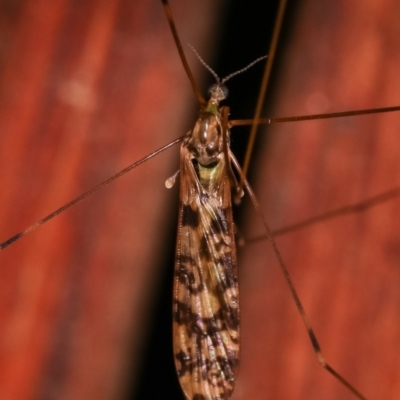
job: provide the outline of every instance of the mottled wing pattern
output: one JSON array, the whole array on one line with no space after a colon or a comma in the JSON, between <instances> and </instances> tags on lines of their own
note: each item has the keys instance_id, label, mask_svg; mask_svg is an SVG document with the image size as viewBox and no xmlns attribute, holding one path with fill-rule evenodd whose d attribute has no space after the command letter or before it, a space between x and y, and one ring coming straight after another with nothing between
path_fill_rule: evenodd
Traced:
<instances>
[{"instance_id":1,"label":"mottled wing pattern","mask_svg":"<svg viewBox=\"0 0 400 400\"><path fill-rule=\"evenodd\" d=\"M191 400L216 400L229 399L232 393L238 367L239 345L239 313L236 257L232 216L230 186L223 154L214 166L206 168L192 162L193 157L184 144L181 149L180 208L179 225L174 284L173 322L174 328L174 356L179 379L186 397Z\"/></svg>"}]
</instances>

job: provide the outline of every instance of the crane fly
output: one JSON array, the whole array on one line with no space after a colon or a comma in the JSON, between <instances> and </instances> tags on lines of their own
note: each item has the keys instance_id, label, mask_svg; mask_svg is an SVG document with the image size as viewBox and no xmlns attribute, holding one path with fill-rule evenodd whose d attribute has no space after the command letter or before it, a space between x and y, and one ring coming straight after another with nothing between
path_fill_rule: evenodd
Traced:
<instances>
[{"instance_id":1,"label":"crane fly","mask_svg":"<svg viewBox=\"0 0 400 400\"><path fill-rule=\"evenodd\" d=\"M118 190L117 188L107 189L100 199L90 206L89 217L98 219L99 213L108 222L108 215L112 220L106 230L106 238L101 240L98 228L93 228L93 223L84 222L77 228L69 224L74 216L80 220L82 211L75 210L67 216L59 217L57 224L64 224L61 233L52 225L41 228L42 232L25 239L27 243L24 250L17 246L11 247L9 253L10 261L2 260L4 278L1 282L8 282L3 292L8 302L3 302L3 308L8 311L2 314L8 323L5 330L4 341L7 345L7 351L5 360L8 364L8 378L7 388L13 387L13 394L23 391L29 392L29 388L46 390L63 385L69 395L73 394L73 398L106 398L98 379L102 380L96 372L105 364L97 361L105 360L108 340L117 337L123 339L118 344L115 354L125 354L123 344L127 343L127 333L130 323L127 315L129 311L127 304L135 304L138 312L141 304L138 299L145 289L154 286L151 277L143 275L143 267L146 263L146 258L136 253L129 258L134 260L134 266L122 260L128 256L132 242L141 243L139 239L135 240L132 235L143 219L146 223L139 233L141 237L153 237L160 223L151 224L148 220L150 212L155 214L157 221L168 218L159 206L152 202L162 195L152 195L151 201L144 199L144 191L140 188L149 186L149 181L154 181L160 174L159 170L151 166L154 162L142 167L147 169L147 177L144 181L140 181L139 177L133 178L132 187L121 189L125 194L133 188L135 192L132 200L127 198L125 207L121 202L117 204L110 195L111 190ZM58 87L57 96L63 100L63 106L58 107L48 120L47 125L38 125L37 129L40 133L44 131L44 127L49 128L52 133L58 121L71 116L69 106L74 112L65 131L68 135L64 142L57 142L56 146L69 149L70 154L51 166L50 177L54 176L50 184L43 183L38 179L33 180L28 174L16 200L10 200L15 210L24 210L22 215L32 221L37 214L41 215L56 207L48 204L55 202L57 206L61 201L63 187L68 185L80 172L80 167L76 160L80 158L76 151L82 151L81 147L85 147L97 156L99 152L96 143L103 136L110 126L114 126L118 132L128 130L128 124L135 118L144 118L149 108L144 101L148 98L154 108L158 108L156 102L163 102L154 95L144 94L135 112L124 120L116 122L119 116L120 109L111 105L102 109L103 113L102 123L95 124L92 128L95 133L91 136L84 138L83 145L77 146L69 135L74 134L79 138L90 123L90 118L84 118L87 108L93 107L93 103L87 101L82 104L78 103L83 94L90 100L90 92L86 91L88 85L84 85L89 70L85 68L84 60L78 60L71 58L79 67L77 75L68 80ZM89 7L78 10L60 13L54 17L73 20L78 17L78 21L82 21L82 26L96 27L95 21L103 21L102 28L96 34L104 34L105 28L112 29L112 15L118 15L124 29L120 29L115 37L116 47L106 47L102 49L92 45L91 41L81 44L87 53L87 47L96 47L98 60L113 48L113 55L121 58L132 50L132 46L120 39L126 39L126 27L135 21L137 26L143 19L143 11L130 14L117 9L115 5L104 2L103 7L98 7L94 13ZM256 353L254 357L249 357L246 350L242 358L242 369L234 396L245 398L258 398L266 396L273 398L290 398L284 394L279 394L278 390L283 390L287 394L289 384L286 382L294 382L293 378L288 378L288 373L284 374L286 383L281 385L277 384L275 378L270 379L278 389L267 391L264 386L260 387L253 386L250 390L259 390L258 394L254 392L245 392L245 383L240 383L243 375L242 382L246 382L246 375L250 374L254 378L259 377L258 373L246 373L246 367L249 363L250 358L251 367L262 371L262 385L267 381L266 374L270 367L261 366L264 358L275 360L274 370L276 366L276 359L272 357L262 357L267 350L263 350L258 358ZM107 69L113 72L109 87L102 73L97 70L97 79L95 88L99 86L108 89L107 94L110 98L117 95L112 88L125 86L128 79L121 78L124 74L137 61L134 57L123 67L123 71L116 67L118 59L107 65ZM158 131L169 129L174 130L174 119L180 119L179 115L167 112L161 125L153 126L150 130ZM140 136L145 138L149 143L135 142L134 147L144 153L154 148L153 137L151 132L140 131ZM260 351L260 343L268 342L267 338L263 336L264 330L259 328L252 328L252 334L248 349L251 355L251 341L257 344L257 351ZM29 356L30 362L34 362L37 367L32 375L20 374L18 368L23 362L21 355ZM49 262L48 267L36 256L28 256L28 248L37 246L40 241L47 248L46 252L39 250ZM114 169L111 162L105 154L101 162L93 162L85 157L84 164L98 174L96 169L105 166ZM113 142L106 142L107 151L116 147L120 153L124 153L126 143L115 132ZM110 386L114 393L118 393L117 382L120 376L120 368L109 370ZM26 165L31 159L33 150L38 146L37 141L31 138L23 160ZM111 242L114 236L119 245L118 255L115 262L106 259L108 253L115 244ZM33 164L38 163L49 170L48 163L53 157L45 152L41 157L32 159ZM173 95L169 90L168 101L175 105L182 102L177 91L182 84L175 85ZM7 222L10 218L6 215L4 219L3 229L8 229L3 236L8 237L10 232L17 231L21 227L19 223L15 229ZM169 168L165 160L166 155L156 157L163 165L162 172L170 168L161 181L165 179L174 169L172 163ZM18 207L22 203L21 192L27 196L35 192L30 202L32 207L23 208ZM261 293L252 285L245 280L244 293L242 297L246 305L246 289L249 285L255 297ZM68 37L70 33L66 22L58 33L62 37ZM325 382L333 379L324 377L316 372L318 379L330 388L335 384ZM77 249L71 256L64 246L70 243L76 244ZM139 213L133 216L133 211L125 211L119 213L120 209L128 209L128 203L132 203ZM69 168L66 177L59 173L63 161L67 163ZM156 86L158 95L163 92L165 81L157 80ZM50 187L50 193L39 199L35 198L45 187ZM172 58L167 50L165 54L156 64L157 71L164 59ZM93 268L88 265L89 254L95 252L95 262ZM116 220L123 220L127 226L125 230L119 231ZM41 204L41 209L29 218L36 201ZM260 319L269 312L262 307L256 319ZM244 320L243 347L246 346L246 317ZM47 351L43 354L39 350L42 343L48 343ZM49 240L55 240L59 235L64 242L60 244L54 244ZM54 82L58 76L59 71L49 71ZM41 374L41 386L34 387L38 375L34 374ZM151 14L158 13L159 4L155 4L151 9ZM362 388L366 383L362 373L358 373ZM132 279L123 278L120 284L118 278L124 272ZM58 52L56 59L61 63L64 53ZM58 318L53 317L54 324L49 324L48 319L56 313ZM25 110L31 118L33 107L31 102L31 107ZM318 383L312 382L311 390L318 390ZM173 7L178 11L177 19L180 20L179 10L184 4ZM306 368L302 363L299 369L309 371L314 367ZM136 288L132 286L132 280L141 282ZM147 81L136 83L138 90L141 85L145 86ZM18 379L24 377L24 386L18 384ZM293 398L305 398L297 391ZM276 317L271 325L277 325L280 318ZM17 296L18 302L13 301L10 308L10 300ZM205 54L200 46L195 45L201 54ZM2 148L8 151L12 147L3 145ZM82 369L70 367L75 364L80 365ZM43 293L43 284L50 289ZM138 203L138 198L143 196L143 203ZM51 97L44 97L43 100L50 102ZM107 309L114 309L113 313L107 314ZM37 42L38 38L33 36L32 43ZM9 134L8 141L16 140ZM309 349L309 344L304 344L305 351ZM93 40L96 36L92 34L87 36ZM118 183L117 187L127 186L123 183ZM283 319L282 315L285 307L278 312ZM296 360L290 359L288 364L299 359L296 354ZM42 8L41 12L46 16L46 9ZM131 102L124 106L130 110ZM340 398L345 398L346 394L340 393ZM198 21L198 13L192 11ZM162 37L167 36L169 32L163 32ZM243 278L250 271L248 267L246 274L242 273ZM69 68L66 68L65 73L68 77ZM323 398L320 393L314 398ZM293 259L289 264L297 265ZM41 141L46 140L46 137L41 136ZM259 299L258 304L266 304ZM12 310L14 317L9 319ZM33 73L38 70L31 67ZM104 316L108 316L106 325ZM92 354L97 354L97 358L93 358ZM144 49L142 56L147 56ZM91 244L92 239L99 239ZM132 331L137 333L137 326ZM307 393L306 388L299 386ZM110 20L104 18L111 15ZM162 196L170 196L163 192ZM261 286L261 278L257 283ZM242 314L246 315L246 307ZM258 172L263 176L262 169ZM27 172L32 167L27 166ZM129 219L134 219L129 225ZM86 383L80 386L82 380ZM82 93L78 97L75 93ZM3 187L10 187L6 183ZM151 205L150 210L145 207ZM95 293L102 293L100 297ZM58 368L54 369L54 362ZM310 394L306 398L313 398ZM7 170L6 176L11 173ZM176 130L170 134L175 135ZM108 20L108 25L103 23ZM335 266L340 269L340 264ZM247 304L252 304L249 299ZM106 326L109 330L102 329ZM16 354L21 356L16 359ZM323 391L325 398L328 396ZM194 16L187 20L193 20ZM88 24L88 20L94 23ZM153 81L156 75L152 75ZM30 100L24 97L24 101ZM271 377L276 376L272 372ZM273 345L273 347L284 347ZM282 366L283 371L287 370ZM267 289L265 285L263 291ZM307 378L302 382L307 382Z\"/></svg>"}]
</instances>

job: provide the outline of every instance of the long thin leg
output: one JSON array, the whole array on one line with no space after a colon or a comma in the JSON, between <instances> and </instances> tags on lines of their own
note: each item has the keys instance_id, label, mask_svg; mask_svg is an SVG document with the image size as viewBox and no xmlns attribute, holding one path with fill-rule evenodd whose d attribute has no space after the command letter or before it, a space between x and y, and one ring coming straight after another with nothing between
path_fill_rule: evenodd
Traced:
<instances>
[{"instance_id":1,"label":"long thin leg","mask_svg":"<svg viewBox=\"0 0 400 400\"><path fill-rule=\"evenodd\" d=\"M321 350L319 343L309 320L302 304L293 283L287 268L284 262L281 254L277 246L273 237L272 232L267 223L260 205L246 178L244 176L238 162L232 153L230 155L232 161L244 184L244 186L250 197L253 205L264 226L269 241L278 260L280 268L289 287L291 294L302 319L309 337L314 351L320 364L324 368L337 379L359 399L366 400L366 398L359 391L334 369L327 362Z\"/></svg>"},{"instance_id":2,"label":"long thin leg","mask_svg":"<svg viewBox=\"0 0 400 400\"><path fill-rule=\"evenodd\" d=\"M205 106L206 102L196 82L188 64L178 33L176 28L171 9L169 5L168 0L162 0L162 2L170 28L174 38L175 43L179 53L183 66L192 86L194 92L201 106Z\"/></svg>"}]
</instances>

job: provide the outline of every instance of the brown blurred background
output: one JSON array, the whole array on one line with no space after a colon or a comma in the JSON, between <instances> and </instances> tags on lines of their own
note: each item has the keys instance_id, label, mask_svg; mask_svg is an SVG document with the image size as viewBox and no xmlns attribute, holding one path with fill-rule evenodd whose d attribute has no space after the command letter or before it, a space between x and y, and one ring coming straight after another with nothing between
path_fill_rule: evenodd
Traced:
<instances>
[{"instance_id":1,"label":"brown blurred background","mask_svg":"<svg viewBox=\"0 0 400 400\"><path fill-rule=\"evenodd\" d=\"M1 310L0 399L129 399L181 398L173 368L170 325L171 278L177 209L177 189L165 190L164 181L178 169L177 148L152 160L22 240L0 254L0 304ZM198 108L179 60L159 1L1 1L0 32L0 90L1 236L4 240L132 162L189 130ZM398 202L393 201L365 213L336 219L277 239L328 359L369 398L396 398L399 392L398 331L399 300L399 243L396 222ZM396 2L310 1L290 4L270 99L266 115L285 116L399 104L399 57L398 6ZM397 185L397 114L277 126L261 141L251 177L271 225L276 228L376 194ZM353 399L345 390L317 365L308 340L276 264L265 242L242 249L239 263L243 322L242 363L234 399ZM266 53L276 4L263 1L212 1L172 0L171 5L183 42L190 42L222 77ZM229 82L232 118L251 118L263 67L258 66ZM247 237L263 232L251 208L247 204L235 214ZM189 61L204 89L212 81L188 50ZM243 129L234 129L232 144L242 148Z\"/></svg>"}]
</instances>

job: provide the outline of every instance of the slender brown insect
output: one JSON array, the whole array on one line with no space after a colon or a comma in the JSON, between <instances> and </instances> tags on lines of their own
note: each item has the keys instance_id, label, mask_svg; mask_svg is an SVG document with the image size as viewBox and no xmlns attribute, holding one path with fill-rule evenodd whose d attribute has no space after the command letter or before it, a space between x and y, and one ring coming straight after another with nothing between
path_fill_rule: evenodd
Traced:
<instances>
[{"instance_id":1,"label":"slender brown insect","mask_svg":"<svg viewBox=\"0 0 400 400\"><path fill-rule=\"evenodd\" d=\"M18 393L23 390L29 392L29 387L35 392L49 390L49 387L66 388L65 392L77 399L76 392L83 398L95 395L99 398L105 398L110 391L114 394L118 391L122 367L112 368L107 356L105 343L115 343L115 337L122 338L113 350L112 360L119 360L126 352L123 344L132 333L139 335L137 323L130 331L129 326L134 324L126 317L130 312L127 304L134 304L138 313L143 304L139 299L141 295L156 286L151 275L143 276L148 256L139 255L133 247L136 243L140 249L144 244L140 237L155 237L160 225L160 219L167 218L163 207L154 202L165 196L169 196L162 187L156 195L148 185L153 184L160 188L159 176L162 176L161 182L172 173L176 166L166 166L165 155L154 158L152 162L143 166L140 174L134 174L133 183L126 185L126 181L108 189L89 206L89 210L75 210L63 217L58 218L59 222L52 222L48 227L44 227L33 236L25 238L26 248L22 241L9 250L9 255L1 254L4 291L7 302L2 302L7 313L2 314L7 327L3 336L7 351L5 361L7 365L8 377L13 377L5 387ZM81 176L81 166L74 161L80 157L76 152L86 148L103 161L97 164L85 156L82 161L86 167L103 176L93 165L104 166L115 171L117 169L104 150L104 156L98 154L97 144L107 131L112 131L113 139L106 143L107 152L116 146L129 160L136 159L131 153L136 149L142 154L146 154L155 147L154 140L154 131L160 134L170 130L171 139L179 133L184 132L190 122L188 121L185 128L174 128L173 121L167 121L164 114L161 123L156 123L147 131L130 127L130 123L136 118L152 119L149 113L153 107L160 114L160 108L157 103L173 105L172 110L164 113L174 119L180 119L177 108L183 102L177 92L183 84L181 78L174 86L174 90L165 90L168 94L164 100L157 96L164 93L164 86L169 79L161 79L154 85L155 74L159 72L161 62L165 68L165 61L172 58L173 50L167 49L164 42L160 46L166 53L158 53L160 58L155 62L156 66L154 70L145 68L152 78L148 80L143 79L135 84L137 89L147 85L156 87L156 95L148 90L141 97L135 89L135 100L140 98L139 105L135 107L136 115L132 110L132 102L127 101L124 107L130 112L124 114L120 107L112 106L112 101L95 114L103 117L96 124L92 122L95 118L86 107L89 102L80 105L78 101L82 95L74 96L87 87L82 82L86 83L87 75L81 65L85 60L76 56L70 59L70 67L65 69L65 73L69 78L68 71L80 71L76 79L65 79L65 85L58 85L54 97L63 100L55 111L40 118L41 124L34 125L36 131L40 133L40 147L47 138L41 133L45 131L44 127L53 127L64 118L69 121L65 142L59 142L58 147L70 149L72 154L64 156L68 168L67 179L58 173L63 163L52 163L49 168L49 154L44 151L42 157L34 158L37 142L31 139L20 157L23 161L22 166L6 161L7 153L11 152L11 147L4 144L0 147L5 153L1 159L5 162L5 178L10 174L8 164L17 169L26 168L26 180L19 189L17 198L9 200L15 211L26 210L22 216L28 219L28 223L15 222L15 227L8 222L12 218L5 215L2 227L5 231L3 237L7 238L11 232L17 231L26 226L39 215L44 214L73 196L60 193L60 190L77 176ZM242 355L242 366L235 394L236 398L263 398L268 396L272 398L329 398L345 398L347 394L323 372L319 373L312 353L308 364L299 361L298 354L294 355L291 350L293 345L289 342L289 355L285 364L277 368L278 356L271 356L271 352L276 349L285 360L285 345L281 343L286 336L282 334L272 334L276 341L270 340L262 327L251 328L244 317L243 326L243 347L249 344L248 351ZM149 9L127 13L122 4L120 7L109 5L110 9L98 7L91 9L88 5L86 10L73 11L62 10L60 18L64 18L63 28L57 33L63 37L69 37L68 22L75 19L75 12L84 22L81 26L95 27L98 20L102 21L98 34L103 32L104 26L108 26L101 17L109 16L108 24L113 25L112 15L117 15L124 28L117 31L112 42L103 49L105 58L112 53L114 62L107 63L105 68L100 70L95 81L94 88L105 88L107 95L100 99L118 97L118 88L124 86L130 77L134 76L133 67L139 59L133 57L123 66L124 70L120 71L119 63L135 46L126 40L126 32L129 20L134 19L136 28L144 19L143 12L146 16L157 14L161 21L154 25L154 21L150 24L153 31L155 26L161 26L163 15L158 12L159 4L155 4ZM371 361L368 352L357 358L351 357L353 364L347 368L355 372L362 388L367 384L377 391L375 398L390 398L389 380L397 381L393 378L396 365L395 359L395 340L393 340L386 356ZM276 274L265 263L257 269L253 263L242 262L243 265L251 265L241 275L244 285L242 297L244 310L243 315L249 307L252 312L246 315L254 316L258 323L268 319L268 330L275 329L279 324L285 332L285 307L279 307L276 318L269 319L265 305L267 302L258 297L253 304L250 296L246 301L246 288L249 288L250 295L258 296L259 291L268 292L267 285L261 279L265 273ZM47 186L51 192L35 202L44 203L39 211L34 211L33 208L19 207L21 201L21 192L26 196L34 196L28 201L33 207L36 198ZM195 17L198 21L198 10L191 10L192 17L184 15L181 7L187 7L187 11L194 5L174 4L177 21L185 20L190 21ZM28 174L35 164L43 165L44 169L40 174L44 176L55 176L51 183L46 184ZM140 138L148 138L148 143L142 144L136 139L132 147L123 152L128 146L124 139L119 139L124 132L137 133ZM351 348L358 345L365 332L370 332L371 323L351 341L349 330L345 329L343 334ZM100 235L99 226L93 227L93 220L98 220L99 214L104 216L104 221L109 221L110 225L106 229L106 238L99 241ZM23 363L24 357L35 363L35 371L28 381L26 373L17 373ZM348 365L347 351L342 351L341 345L344 341L335 337L336 352L333 356L341 359L344 366ZM395 368L376 381L369 379L368 368L375 367L374 374L383 373L387 360L392 360L390 367ZM122 205L110 197L118 192L118 186L126 194L132 191L132 200L125 196L126 205ZM374 344L367 346L368 350L372 345L375 352L383 352L389 340L382 341L380 336L375 336ZM36 248L38 244L44 246L37 251L50 262L48 266L37 256L29 255L28 251L31 246ZM333 323L329 317L335 313L323 311L327 308L322 308L319 313L326 318L328 327L336 335L334 328L337 317ZM73 215L79 220L87 211L92 222L82 222L78 228L72 226ZM81 43L82 54L86 54L92 48L101 53L99 46L92 46L90 40ZM294 337L304 337L304 353L309 353L309 345L300 325L299 332ZM77 144L76 137L70 137L73 133L79 138L86 130L94 133L85 137L83 144ZM17 131L11 128L3 137L10 141L17 141L16 136L11 135ZM386 264L383 262L374 264L375 269L367 275L375 282L374 272ZM161 35L153 33L153 44L161 37L170 38L166 29ZM13 119L21 124L26 120L26 115L17 114ZM75 188L73 193L77 194L93 184L84 182L81 189ZM378 323L377 332L389 332L385 324ZM294 385L295 380L291 374L292 370L302 372L294 372L295 376L301 376L298 386ZM116 260L107 259L111 249L116 251ZM379 272L379 278L389 275L392 281L396 281L392 274ZM71 243L79 249L72 251L63 247ZM44 99L50 102L49 87L46 87ZM58 236L62 239L62 244L54 244L46 241L56 240ZM44 343L48 346L43 354L37 351ZM103 370L110 379L104 380L104 374L97 373L102 365ZM11 186L7 180L3 185L11 194ZM365 309L377 313L375 297L375 308L371 305ZM118 221L124 222L126 227L120 230L117 226ZM140 224L139 238L135 239L133 235ZM89 257L94 257L95 261L93 267L88 264ZM205 51L190 39L197 49L204 55ZM265 360L273 362L271 368L262 364ZM343 107L337 107L338 110L354 108L353 104ZM363 130L356 129L360 134L359 143L363 141ZM252 342L258 347L252 356L251 349ZM253 380L250 386L245 382L249 374ZM288 296L283 284L280 296ZM389 304L396 304L396 300L388 295ZM387 104L378 103L376 106L396 104L395 99ZM250 331L250 340L245 340L246 330ZM20 107L20 111L25 110L29 114L33 109ZM54 224L63 225L59 234ZM315 376L316 382L309 383L311 374ZM59 50L57 59L61 61L63 52ZM54 360L60 368L55 371L53 367ZM297 265L294 261L287 260L295 269ZM341 263L336 261L336 270L341 269ZM158 222L148 221L152 214ZM31 91L26 88L22 92L27 96ZM297 321L295 312L289 321ZM58 77L57 69L49 76ZM120 166L126 165L129 161L119 161ZM261 166L256 173L264 176ZM273 342L271 350L266 347L269 342ZM37 42L37 37L32 37L32 45ZM324 265L318 264L319 271L323 271ZM102 390L104 384L108 385L108 391ZM365 68L365 61L360 63L360 68ZM126 119L117 120L122 113ZM7 114L3 109L2 122ZM144 197L145 193L150 194L150 200ZM343 198L346 205L348 200L345 194ZM143 49L141 56L149 54ZM320 135L330 131L327 127ZM163 167L157 170L158 161ZM389 249L396 249L395 242ZM18 384L23 377L24 385ZM148 98L151 106L143 100ZM346 232L346 223L341 232ZM39 385L35 387L35 381L40 381ZM295 105L303 104L300 99ZM11 157L15 162L15 156L12 152ZM29 65L32 72L37 70ZM300 113L290 111L290 115ZM293 389L293 394L285 395ZM362 104L360 108L370 106ZM55 137L49 133L49 139ZM100 178L91 178L97 182ZM107 363L98 362L107 359ZM139 283L136 288L133 282ZM315 32L314 39L319 36ZM346 174L352 169L348 167ZM9 361L13 361L11 369ZM390 125L397 126L393 121ZM360 263L359 269L365 264ZM191 99L189 93L186 99ZM84 115L89 115L85 121ZM364 193L359 198L364 199ZM158 252L152 249L152 254ZM358 321L355 316L352 321ZM294 368L299 363L299 369ZM284 379L282 384L278 379ZM215 7L214 1L210 6ZM265 186L266 179L262 178ZM2 207L3 212L8 208ZM341 371L346 368L338 367ZM32 98L32 105L36 98ZM57 314L57 318L50 317ZM281 325L279 319L284 320ZM390 84L395 85L392 79ZM77 369L76 364L82 367ZM299 246L295 245L297 252ZM37 314L39 318L33 319ZM151 47L146 47L148 52ZM110 130L111 125L115 130ZM55 199L55 195L61 197ZM133 256L127 253L133 252ZM292 308L291 304L286 308ZM133 220L130 225L129 219ZM255 249L250 252L256 253ZM387 316L385 311L382 315ZM306 376L301 374L305 371ZM375 215L371 218L377 219ZM371 295L369 290L367 296ZM80 384L83 378L84 383ZM281 193L282 189L276 193Z\"/></svg>"}]
</instances>

